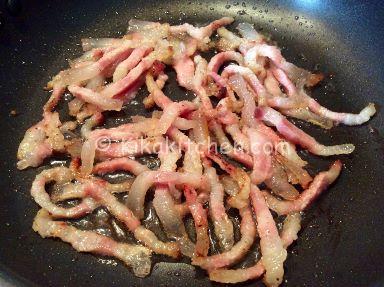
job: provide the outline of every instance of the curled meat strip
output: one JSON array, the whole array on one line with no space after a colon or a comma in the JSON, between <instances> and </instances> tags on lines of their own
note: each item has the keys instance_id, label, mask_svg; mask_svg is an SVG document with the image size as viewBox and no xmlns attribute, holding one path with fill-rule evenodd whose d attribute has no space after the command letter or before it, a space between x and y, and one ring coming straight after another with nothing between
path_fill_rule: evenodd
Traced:
<instances>
[{"instance_id":1,"label":"curled meat strip","mask_svg":"<svg viewBox=\"0 0 384 287\"><path fill-rule=\"evenodd\" d=\"M218 35L221 37L216 45L219 50L224 51L229 51L237 49L242 44L246 43L248 41L244 39L240 37L239 37L224 27L222 27L217 30Z\"/></svg>"},{"instance_id":2,"label":"curled meat strip","mask_svg":"<svg viewBox=\"0 0 384 287\"><path fill-rule=\"evenodd\" d=\"M144 205L145 197L146 193L150 187L154 184L170 184L179 185L186 184L195 188L199 188L205 190L207 189L207 179L203 176L201 176L189 173L184 173L164 171L147 171L140 174L135 180L133 184L127 200L127 206L141 219L144 215Z\"/></svg>"},{"instance_id":3,"label":"curled meat strip","mask_svg":"<svg viewBox=\"0 0 384 287\"><path fill-rule=\"evenodd\" d=\"M322 191L323 191L336 180L340 173L342 165L340 161L335 161L331 166L328 171L321 172L315 177L313 181L308 188L303 192L300 195L297 199L290 201L283 201L279 200L273 196L266 192L264 192L265 197L269 207L271 209L279 214L286 214L303 210L320 195Z\"/></svg>"},{"instance_id":4,"label":"curled meat strip","mask_svg":"<svg viewBox=\"0 0 384 287\"><path fill-rule=\"evenodd\" d=\"M181 253L186 256L191 257L193 256L195 248L194 244L191 242L186 232L182 218L176 207L174 200L166 185L158 184L156 188L153 202L156 212L159 217L164 229L169 237L176 240L179 244ZM176 168L176 162L181 156L178 151L170 151L166 145L161 150L159 154L162 164L161 162L160 170L165 171L174 171Z\"/></svg>"},{"instance_id":5,"label":"curled meat strip","mask_svg":"<svg viewBox=\"0 0 384 287\"><path fill-rule=\"evenodd\" d=\"M247 268L237 269L218 269L213 271L209 273L210 280L223 283L238 283L243 282L261 277L265 272L265 267L260 259L256 264L252 266ZM286 248L290 245L297 239L297 235L301 228L301 217L300 213L288 214L283 224L283 229L280 236L283 243L284 248Z\"/></svg>"},{"instance_id":6,"label":"curled meat strip","mask_svg":"<svg viewBox=\"0 0 384 287\"><path fill-rule=\"evenodd\" d=\"M225 134L222 127L218 122L212 121L210 124L210 128L217 139L218 142L222 149L225 154L248 167L252 167L253 165L253 160L251 156L243 151L238 149L234 149L234 148L228 138Z\"/></svg>"},{"instance_id":7,"label":"curled meat strip","mask_svg":"<svg viewBox=\"0 0 384 287\"><path fill-rule=\"evenodd\" d=\"M221 167L220 168L227 172L233 180L237 183L238 191L231 196L228 200L229 204L233 207L240 209L248 206L249 202L250 182L250 178L246 172L242 168L236 167L224 159L220 155L210 152L206 155Z\"/></svg>"},{"instance_id":8,"label":"curled meat strip","mask_svg":"<svg viewBox=\"0 0 384 287\"><path fill-rule=\"evenodd\" d=\"M150 231L141 226L139 221L128 208L118 201L109 191L104 181L88 180L83 180L83 184L77 187L84 197L80 204L71 208L66 208L60 207L54 204L45 190L45 184L54 180L58 183L66 183L73 179L73 175L70 169L63 167L58 167L52 169L43 171L40 175L37 176L32 186L31 193L37 203L42 207L50 212L53 216L58 217L72 218L81 216L94 210L97 206L102 205L107 207L109 211L124 223L130 231L134 233L135 237L157 253L168 255L174 257L178 257L178 248L172 243L164 243L158 240L154 234Z\"/></svg>"},{"instance_id":9,"label":"curled meat strip","mask_svg":"<svg viewBox=\"0 0 384 287\"><path fill-rule=\"evenodd\" d=\"M186 101L182 101L180 102L174 103L167 105L164 109L163 115L161 117L159 121L158 133L161 134L165 134L169 128L178 117L179 116L184 113L189 112L195 109L196 108L194 104L190 102Z\"/></svg>"},{"instance_id":10,"label":"curled meat strip","mask_svg":"<svg viewBox=\"0 0 384 287\"><path fill-rule=\"evenodd\" d=\"M140 78L142 74L148 70L154 64L155 60L163 59L163 58L168 56L168 54L164 54L164 52L160 52L160 47L157 51L156 49L148 55L144 57L138 65L129 72L126 76L119 80L106 86L101 92L102 96L110 98L118 98L122 99L126 102L130 101L132 98L131 92L137 89L135 85Z\"/></svg>"},{"instance_id":11,"label":"curled meat strip","mask_svg":"<svg viewBox=\"0 0 384 287\"><path fill-rule=\"evenodd\" d=\"M65 167L58 167L42 171L39 175L37 175L33 183L32 182L31 194L35 201L43 208L51 213L54 217L69 218L79 217L93 211L97 207L97 203L93 199L89 198L84 198L81 203L74 207L66 208L58 206L52 202L50 197L45 188L45 184L52 182L61 183L65 183L69 182L74 179L74 175L72 171Z\"/></svg>"},{"instance_id":12,"label":"curled meat strip","mask_svg":"<svg viewBox=\"0 0 384 287\"><path fill-rule=\"evenodd\" d=\"M157 153L159 149L164 140L164 138L160 136L144 138L119 142L115 142L109 143L109 139L107 139L106 146L101 142L97 143L101 145L99 147L95 146L96 157L99 159L108 159L121 157L134 156L138 156L146 154L152 154ZM82 154L83 152L86 146L83 146ZM82 155L82 158L89 158L87 157Z\"/></svg>"},{"instance_id":13,"label":"curled meat strip","mask_svg":"<svg viewBox=\"0 0 384 287\"><path fill-rule=\"evenodd\" d=\"M92 172L95 174L101 174L101 175L117 171L128 171L135 175L137 175L141 174L141 173L149 170L147 166L141 164L135 160L127 158L116 158L118 159L114 159L102 162L95 165Z\"/></svg>"},{"instance_id":14,"label":"curled meat strip","mask_svg":"<svg viewBox=\"0 0 384 287\"><path fill-rule=\"evenodd\" d=\"M255 43L258 43L263 41L263 36L257 32L254 28L252 24L246 23L243 22L243 23L238 24L237 29L243 38L244 38Z\"/></svg>"},{"instance_id":15,"label":"curled meat strip","mask_svg":"<svg viewBox=\"0 0 384 287\"><path fill-rule=\"evenodd\" d=\"M139 47L135 49L134 49L128 58L118 64L113 74L113 82L117 82L123 78L128 74L130 70L134 68L147 53L153 49L146 47Z\"/></svg>"},{"instance_id":16,"label":"curled meat strip","mask_svg":"<svg viewBox=\"0 0 384 287\"><path fill-rule=\"evenodd\" d=\"M300 231L301 227L301 216L300 212L296 212L287 215L284 221L282 231L280 235L282 241L285 248L286 248L292 244L298 237L298 232Z\"/></svg>"},{"instance_id":17,"label":"curled meat strip","mask_svg":"<svg viewBox=\"0 0 384 287\"><path fill-rule=\"evenodd\" d=\"M220 68L225 62L234 61L240 64L243 64L244 62L242 55L240 53L232 51L226 51L228 52L223 52L219 53L212 57L208 65L208 71L211 73L215 73L217 74Z\"/></svg>"},{"instance_id":18,"label":"curled meat strip","mask_svg":"<svg viewBox=\"0 0 384 287\"><path fill-rule=\"evenodd\" d=\"M260 245L262 256L262 263L264 266L266 271L264 280L268 286L278 286L283 280L284 269L283 264L287 256L287 252L284 248L283 243L280 237L274 220L266 203L262 193L256 185L252 185L251 188L250 196L257 220L257 228L260 238Z\"/></svg>"},{"instance_id":19,"label":"curled meat strip","mask_svg":"<svg viewBox=\"0 0 384 287\"><path fill-rule=\"evenodd\" d=\"M45 158L52 154L52 148L46 141L46 135L44 127L44 122L42 121L27 130L23 139L19 146L17 156L19 160L17 164L18 169L24 169L30 166L33 167L39 166Z\"/></svg>"},{"instance_id":20,"label":"curled meat strip","mask_svg":"<svg viewBox=\"0 0 384 287\"><path fill-rule=\"evenodd\" d=\"M299 87L299 91L296 87L291 81L289 77L285 74L283 70L279 69L274 69L274 74L281 84L287 89L288 95L295 97L304 102L311 111L320 116L331 120L337 123L342 123L346 125L359 125L368 121L376 112L375 107L373 103L369 103L366 107L357 114L346 113L342 113L334 112L320 105L316 100L312 98L304 91L302 87ZM311 79L314 77L310 77L307 79Z\"/></svg>"},{"instance_id":21,"label":"curled meat strip","mask_svg":"<svg viewBox=\"0 0 384 287\"><path fill-rule=\"evenodd\" d=\"M151 252L148 248L138 245L134 245L126 243L119 243L106 236L101 235L95 232L79 230L65 222L61 221L54 221L47 211L43 209L41 209L36 216L33 223L33 229L43 237L52 237L59 238L65 242L70 243L74 249L80 252L90 252L106 256L112 256L124 262L127 266L131 267L134 274L139 277L145 277L150 273L151 265Z\"/></svg>"},{"instance_id":22,"label":"curled meat strip","mask_svg":"<svg viewBox=\"0 0 384 287\"><path fill-rule=\"evenodd\" d=\"M182 42L176 44L177 49L175 55L174 54L173 67L176 72L179 85L187 89L192 89L193 85L192 81L193 81L195 65L193 59L192 61L191 56L196 48L196 41L190 41L185 44Z\"/></svg>"},{"instance_id":23,"label":"curled meat strip","mask_svg":"<svg viewBox=\"0 0 384 287\"><path fill-rule=\"evenodd\" d=\"M333 146L325 146L319 143L312 137L288 121L285 117L275 110L271 108L263 107L257 107L255 111L256 118L261 119L266 122L274 125L281 135L285 137L286 139L307 149L312 153L318 155L324 156L328 156L340 154L347 154L351 153L355 149L354 145L350 144L337 145Z\"/></svg>"},{"instance_id":24,"label":"curled meat strip","mask_svg":"<svg viewBox=\"0 0 384 287\"><path fill-rule=\"evenodd\" d=\"M205 257L197 257L192 259L192 264L200 267L209 271L229 266L234 264L238 262L248 251L252 245L256 236L256 228L254 222L252 218L252 212L249 207L245 207L239 210L241 218L240 231L241 235L241 239L233 245L231 249L222 253Z\"/></svg>"},{"instance_id":25,"label":"curled meat strip","mask_svg":"<svg viewBox=\"0 0 384 287\"><path fill-rule=\"evenodd\" d=\"M89 89L73 85L69 85L71 86L68 86L68 90L75 96L83 101L94 105L100 109L103 110L113 110L120 111L122 107L123 103L121 100L106 98L101 95L100 94Z\"/></svg>"},{"instance_id":26,"label":"curled meat strip","mask_svg":"<svg viewBox=\"0 0 384 287\"><path fill-rule=\"evenodd\" d=\"M306 96L305 98L308 99L308 107L315 113L321 116L332 120L337 123L341 123L347 125L360 125L370 120L371 117L376 113L376 109L374 103L370 103L363 109L358 114L344 113L340 113L334 112L322 106L312 98L306 98L310 96Z\"/></svg>"},{"instance_id":27,"label":"curled meat strip","mask_svg":"<svg viewBox=\"0 0 384 287\"><path fill-rule=\"evenodd\" d=\"M152 85L156 85L158 89L162 90L165 85L166 81L168 80L168 76L166 74L162 73L160 73L155 82L153 79L153 75L149 74L146 75L146 83L148 87L148 84L147 84L152 78ZM147 109L152 108L155 104L152 93L151 91L150 93L143 101L144 107Z\"/></svg>"},{"instance_id":28,"label":"curled meat strip","mask_svg":"<svg viewBox=\"0 0 384 287\"><path fill-rule=\"evenodd\" d=\"M107 207L111 214L124 223L128 230L132 232L137 240L138 240L155 252L155 253L162 254L177 258L179 255L179 250L177 244L170 242L163 242L159 240L153 232L142 226L139 219L135 217L132 211L122 203L106 189L104 187L104 182L93 180L85 180L86 195L91 197L101 205Z\"/></svg>"},{"instance_id":29,"label":"curled meat strip","mask_svg":"<svg viewBox=\"0 0 384 287\"><path fill-rule=\"evenodd\" d=\"M224 189L222 185L219 181L216 171L213 167L206 168L205 173L210 183L210 211L211 217L213 221L214 226L215 234L218 239L220 245L223 250L230 250L234 243L233 226L231 221L226 213L224 203Z\"/></svg>"},{"instance_id":30,"label":"curled meat strip","mask_svg":"<svg viewBox=\"0 0 384 287\"><path fill-rule=\"evenodd\" d=\"M268 93L266 89L259 80L257 76L253 73L251 69L232 64L232 65L227 66L224 70L223 74L226 78L233 74L237 74L242 75L242 77L246 80L248 85L252 88L253 92L256 93L256 96L258 103L259 106L269 105L273 104L273 101ZM242 82L237 84L238 85L240 84L243 88L246 85ZM281 100L279 97L275 97L272 99L276 99L279 98L281 102Z\"/></svg>"},{"instance_id":31,"label":"curled meat strip","mask_svg":"<svg viewBox=\"0 0 384 287\"><path fill-rule=\"evenodd\" d=\"M184 194L186 198L187 206L194 220L196 232L196 239L195 250L194 255L198 257L203 257L207 256L209 249L208 224L207 214L201 202L199 202L196 190L186 185L184 189Z\"/></svg>"},{"instance_id":32,"label":"curled meat strip","mask_svg":"<svg viewBox=\"0 0 384 287\"><path fill-rule=\"evenodd\" d=\"M208 63L204 58L199 55L194 57L195 67L195 71L193 81L193 90L196 94L200 101L202 106L202 109L206 117L211 118L215 116L215 113L206 88L207 74L207 69Z\"/></svg>"},{"instance_id":33,"label":"curled meat strip","mask_svg":"<svg viewBox=\"0 0 384 287\"><path fill-rule=\"evenodd\" d=\"M60 189L51 194L51 200L54 202L58 202L78 198L83 198L87 195L83 185L80 183L67 183L58 188ZM106 182L104 188L111 193L118 193L129 192L130 189L133 182L133 180L129 179L119 183L113 184Z\"/></svg>"},{"instance_id":34,"label":"curled meat strip","mask_svg":"<svg viewBox=\"0 0 384 287\"><path fill-rule=\"evenodd\" d=\"M283 198L288 200L292 200L296 199L299 195L298 191L294 186L289 183L287 174L286 173L283 166L276 160L272 160L272 174L270 178L266 180L265 181L267 187L271 189L273 193Z\"/></svg>"},{"instance_id":35,"label":"curled meat strip","mask_svg":"<svg viewBox=\"0 0 384 287\"><path fill-rule=\"evenodd\" d=\"M44 119L27 130L19 146L17 154L18 161L17 166L18 169L25 169L29 167L36 167L43 163L45 158L49 157L54 151L63 152L71 143L65 139L63 134L60 129L62 124L59 118L59 114L56 112L44 112Z\"/></svg>"},{"instance_id":36,"label":"curled meat strip","mask_svg":"<svg viewBox=\"0 0 384 287\"><path fill-rule=\"evenodd\" d=\"M141 136L154 134L154 132L158 119L148 119L144 121L122 125L118 127L109 129L100 129L92 131L86 130L87 131L85 135L87 139L83 144L81 152L82 165L81 169L83 174L90 174L92 169L95 157L102 158L112 158L151 153L157 150L163 139L162 137L155 137L141 138Z\"/></svg>"},{"instance_id":37,"label":"curled meat strip","mask_svg":"<svg viewBox=\"0 0 384 287\"><path fill-rule=\"evenodd\" d=\"M223 17L223 18L216 20L212 22L208 25L200 28L195 27L187 23L177 26L171 26L171 33L186 33L192 37L196 39L205 43L209 42L209 37L211 36L214 31L221 27L229 24L233 22L234 20L233 18L229 17Z\"/></svg>"},{"instance_id":38,"label":"curled meat strip","mask_svg":"<svg viewBox=\"0 0 384 287\"><path fill-rule=\"evenodd\" d=\"M132 51L132 43L129 41L124 43L119 47L108 52L103 55L99 60L88 65L77 67L67 70L60 72L53 80L54 83L59 83L60 85L67 86L73 84L78 84L97 76L101 74L110 68L118 62L120 62L130 55Z\"/></svg>"},{"instance_id":39,"label":"curled meat strip","mask_svg":"<svg viewBox=\"0 0 384 287\"><path fill-rule=\"evenodd\" d=\"M273 147L272 143L267 136L260 132L251 128L247 130L251 144L251 152L253 156L253 170L251 176L252 182L255 184L259 184L270 178L272 173L272 159Z\"/></svg>"},{"instance_id":40,"label":"curled meat strip","mask_svg":"<svg viewBox=\"0 0 384 287\"><path fill-rule=\"evenodd\" d=\"M256 122L255 114L256 104L253 96L249 91L246 84L245 80L239 74L235 74L229 77L229 84L236 93L242 100L243 102L243 106L241 114L241 117L245 124L250 127L254 127Z\"/></svg>"},{"instance_id":41,"label":"curled meat strip","mask_svg":"<svg viewBox=\"0 0 384 287\"><path fill-rule=\"evenodd\" d=\"M368 121L376 112L374 104L370 103L363 109L358 114L344 113L333 112L326 108L320 105L316 100L312 98L300 87L299 91L282 69L276 69L273 71L275 76L283 86L285 86L290 96L299 100L304 101L308 108L316 114L320 116L331 120L337 123L341 123L347 125L360 125Z\"/></svg>"}]
</instances>

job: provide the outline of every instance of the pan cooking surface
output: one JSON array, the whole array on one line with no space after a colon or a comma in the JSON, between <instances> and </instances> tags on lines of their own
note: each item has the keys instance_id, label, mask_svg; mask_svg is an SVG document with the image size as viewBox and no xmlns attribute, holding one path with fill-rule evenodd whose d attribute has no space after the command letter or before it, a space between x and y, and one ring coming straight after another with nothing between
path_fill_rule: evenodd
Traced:
<instances>
[{"instance_id":1,"label":"pan cooking surface","mask_svg":"<svg viewBox=\"0 0 384 287\"><path fill-rule=\"evenodd\" d=\"M349 142L356 144L356 151L350 156L341 157L345 167L337 183L306 213L299 239L289 250L284 286L380 286L384 284L382 259L384 255L382 244L384 219L381 169L384 161L382 99L384 72L382 68L384 61L381 50L384 45L384 31L381 25L384 15L379 3L364 4L354 0L342 5L341 1L297 0L284 3L252 1L242 2L211 1L207 2L183 1L146 1L144 5L138 1L99 1L34 1L22 2L21 10L11 14L6 9L1 13L0 38L0 88L2 100L1 111L1 145L0 162L2 171L0 201L0 269L3 277L17 286L145 286L215 286L220 284L210 283L204 273L187 264L167 262L155 263L150 277L143 279L135 278L123 264L86 254L79 254L68 245L58 241L41 239L31 228L33 218L37 211L37 205L30 199L29 189L37 170L17 171L15 167L17 146L29 126L41 118L41 108L49 95L41 90L50 77L66 66L66 60L80 54L79 42L82 37L120 36L124 32L131 17L175 23L186 22L203 24L222 16L235 16L237 21L249 21L278 43L288 60L309 70L320 70L328 75L327 81L314 91L315 97L326 106L337 111L357 112L370 100L378 105L378 115L365 125L358 127L337 127L328 132L303 124L304 129L326 144ZM324 169L332 159L312 158L310 164L315 170ZM169 87L165 90L173 98L181 98L185 95ZM243 285L255 286L255 281ZM134 107L132 114L139 113ZM17 116L10 115L13 109Z\"/></svg>"}]
</instances>

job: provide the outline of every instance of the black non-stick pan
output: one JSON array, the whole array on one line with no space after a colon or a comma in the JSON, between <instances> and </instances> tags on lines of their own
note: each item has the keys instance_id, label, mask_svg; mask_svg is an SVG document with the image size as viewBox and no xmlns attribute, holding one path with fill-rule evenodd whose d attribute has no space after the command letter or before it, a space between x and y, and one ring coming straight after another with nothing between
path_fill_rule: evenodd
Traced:
<instances>
[{"instance_id":1,"label":"black non-stick pan","mask_svg":"<svg viewBox=\"0 0 384 287\"><path fill-rule=\"evenodd\" d=\"M42 89L51 76L67 66L66 60L80 54L79 42L82 37L120 36L125 32L129 18L135 17L148 20L159 20L174 23L187 22L203 24L222 16L234 16L237 21L253 22L262 33L270 34L283 50L283 54L291 61L309 70L319 70L327 74L327 81L314 91L314 96L326 106L338 111L356 112L369 101L377 103L378 113L370 122L359 127L336 127L327 132L307 125L301 126L326 144L348 142L356 144L356 150L352 155L341 157L344 167L341 177L306 213L299 239L289 250L284 286L384 286L384 247L383 136L384 46L384 3L380 1L302 0L280 1L198 1L88 1L42 1L34 0L16 1L1 1L0 28L0 129L1 133L0 152L0 264L1 286L110 286L216 286L220 284L210 283L203 272L183 263L156 263L150 276L144 279L135 278L125 266L86 254L79 254L68 245L58 241L40 238L31 228L33 218L38 208L29 195L30 185L37 171L33 169L20 172L15 169L17 147L26 129L41 118L42 106L49 96ZM314 171L325 167L331 159L309 158ZM185 95L171 85L165 91L176 99ZM243 286L257 286L262 283L248 282Z\"/></svg>"}]
</instances>

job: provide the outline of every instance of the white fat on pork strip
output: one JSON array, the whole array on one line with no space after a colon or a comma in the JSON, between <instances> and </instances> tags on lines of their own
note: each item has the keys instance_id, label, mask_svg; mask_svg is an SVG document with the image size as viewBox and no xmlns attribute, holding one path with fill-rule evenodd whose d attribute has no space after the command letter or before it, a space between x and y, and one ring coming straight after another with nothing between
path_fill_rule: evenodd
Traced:
<instances>
[{"instance_id":1,"label":"white fat on pork strip","mask_svg":"<svg viewBox=\"0 0 384 287\"><path fill-rule=\"evenodd\" d=\"M318 115L314 113L307 107L303 108L304 107L300 107L298 108L286 109L282 109L280 110L284 115L306 121L312 124L317 125L325 129L331 129L334 125L333 121L325 117L321 116ZM273 107L272 104L271 107Z\"/></svg>"},{"instance_id":2,"label":"white fat on pork strip","mask_svg":"<svg viewBox=\"0 0 384 287\"><path fill-rule=\"evenodd\" d=\"M298 234L301 228L301 216L300 212L295 212L287 215L285 219L284 218L283 227L280 236L283 243L284 247L285 248L289 247L292 243L298 239Z\"/></svg>"}]
</instances>

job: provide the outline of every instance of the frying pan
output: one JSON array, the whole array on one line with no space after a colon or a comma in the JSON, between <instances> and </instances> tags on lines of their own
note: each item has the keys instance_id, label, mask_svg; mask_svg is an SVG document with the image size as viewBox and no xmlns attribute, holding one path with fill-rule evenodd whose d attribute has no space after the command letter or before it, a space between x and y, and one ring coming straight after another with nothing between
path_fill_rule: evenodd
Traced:
<instances>
[{"instance_id":1,"label":"frying pan","mask_svg":"<svg viewBox=\"0 0 384 287\"><path fill-rule=\"evenodd\" d=\"M322 104L334 110L356 112L370 100L378 105L378 114L369 122L359 127L336 127L328 131L298 123L325 144L353 142L357 149L351 156L341 156L345 167L340 178L306 213L299 239L289 250L284 286L384 286L384 250L382 240L384 236L384 194L382 190L383 146L383 101L384 60L382 50L384 46L384 4L380 1L303 0L281 1L258 1L230 2L219 0L206 2L186 1L41 1L37 0L21 1L8 0L1 3L0 26L0 49L1 141L0 164L1 168L0 193L0 273L2 286L217 286L221 284L210 283L203 272L183 263L156 263L150 276L144 279L135 278L125 266L96 258L88 254L79 254L68 245L58 241L42 239L31 230L32 220L38 208L29 195L30 185L37 171L33 168L22 172L15 169L17 147L26 129L41 118L41 107L49 95L41 90L51 76L67 66L66 60L80 54L80 47L76 46L82 37L120 36L124 32L131 17L177 23L185 21L202 24L225 15L234 16L237 21L248 21L278 42L288 60L310 70L319 69L328 76L325 82L312 93ZM314 166L313 172L325 168L331 159L312 158L309 165ZM180 98L185 94L170 85L165 91L175 99ZM247 282L242 286L261 286L260 282ZM137 113L139 108L130 108L129 112ZM16 110L17 116L10 116L10 110Z\"/></svg>"}]
</instances>

